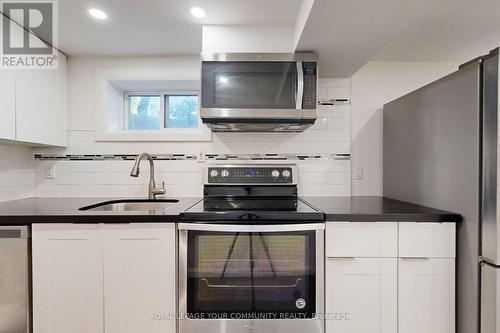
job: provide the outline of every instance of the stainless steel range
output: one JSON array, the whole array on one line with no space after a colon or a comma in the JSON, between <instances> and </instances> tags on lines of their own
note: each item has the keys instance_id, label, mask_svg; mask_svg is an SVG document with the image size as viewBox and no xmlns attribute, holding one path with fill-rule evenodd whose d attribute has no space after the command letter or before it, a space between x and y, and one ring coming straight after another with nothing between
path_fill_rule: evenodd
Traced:
<instances>
[{"instance_id":1,"label":"stainless steel range","mask_svg":"<svg viewBox=\"0 0 500 333\"><path fill-rule=\"evenodd\" d=\"M179 311L182 317L179 323L179 333L218 332L303 332L324 333L324 321L315 314L324 312L324 216L297 196L297 171L295 165L215 165L207 167L205 174L204 199L182 215L179 230Z\"/></svg>"}]
</instances>

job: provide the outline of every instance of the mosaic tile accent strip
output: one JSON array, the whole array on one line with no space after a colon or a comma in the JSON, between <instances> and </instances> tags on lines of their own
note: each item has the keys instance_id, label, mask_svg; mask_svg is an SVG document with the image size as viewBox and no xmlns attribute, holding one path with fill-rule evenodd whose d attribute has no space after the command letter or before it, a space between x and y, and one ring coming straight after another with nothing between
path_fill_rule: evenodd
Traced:
<instances>
[{"instance_id":1,"label":"mosaic tile accent strip","mask_svg":"<svg viewBox=\"0 0 500 333\"><path fill-rule=\"evenodd\" d=\"M239 160L268 161L291 160L310 160L321 159L350 160L350 154L329 154L305 155L297 154L205 154L202 158L206 160ZM138 156L135 154L71 154L66 155L42 154L34 154L34 160L51 160L90 161L129 160L134 160ZM200 159L197 155L174 154L152 154L152 158L155 160L196 160Z\"/></svg>"}]
</instances>

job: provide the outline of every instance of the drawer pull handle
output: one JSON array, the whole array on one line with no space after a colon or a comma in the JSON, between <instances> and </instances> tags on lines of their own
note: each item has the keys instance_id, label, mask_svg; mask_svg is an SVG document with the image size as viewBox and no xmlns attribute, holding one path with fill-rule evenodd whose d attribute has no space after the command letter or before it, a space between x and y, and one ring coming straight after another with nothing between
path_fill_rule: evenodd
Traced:
<instances>
[{"instance_id":1,"label":"drawer pull handle","mask_svg":"<svg viewBox=\"0 0 500 333\"><path fill-rule=\"evenodd\" d=\"M428 260L431 258L427 257L399 257L403 260Z\"/></svg>"},{"instance_id":2,"label":"drawer pull handle","mask_svg":"<svg viewBox=\"0 0 500 333\"><path fill-rule=\"evenodd\" d=\"M355 259L355 257L351 256L329 256L326 258L331 259L336 259L351 260Z\"/></svg>"}]
</instances>

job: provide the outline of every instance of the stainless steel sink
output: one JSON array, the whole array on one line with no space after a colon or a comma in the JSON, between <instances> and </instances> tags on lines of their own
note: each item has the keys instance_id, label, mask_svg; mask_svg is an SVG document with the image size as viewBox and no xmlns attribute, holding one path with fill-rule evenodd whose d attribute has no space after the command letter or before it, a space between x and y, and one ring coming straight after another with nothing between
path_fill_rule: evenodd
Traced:
<instances>
[{"instance_id":1,"label":"stainless steel sink","mask_svg":"<svg viewBox=\"0 0 500 333\"><path fill-rule=\"evenodd\" d=\"M84 211L156 211L167 210L171 208L176 206L179 202L179 200L173 199L166 199L164 200L120 200L108 201L80 208L79 210Z\"/></svg>"}]
</instances>

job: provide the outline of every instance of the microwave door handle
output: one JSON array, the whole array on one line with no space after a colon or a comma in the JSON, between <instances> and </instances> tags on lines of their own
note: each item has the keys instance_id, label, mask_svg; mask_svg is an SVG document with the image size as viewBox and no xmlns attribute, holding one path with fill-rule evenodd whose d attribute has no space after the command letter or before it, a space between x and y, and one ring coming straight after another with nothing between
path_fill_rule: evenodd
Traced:
<instances>
[{"instance_id":1,"label":"microwave door handle","mask_svg":"<svg viewBox=\"0 0 500 333\"><path fill-rule=\"evenodd\" d=\"M296 62L297 68L297 82L296 103L296 109L302 109L303 98L304 88L304 80L303 63L302 61L298 61Z\"/></svg>"}]
</instances>

